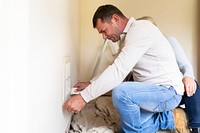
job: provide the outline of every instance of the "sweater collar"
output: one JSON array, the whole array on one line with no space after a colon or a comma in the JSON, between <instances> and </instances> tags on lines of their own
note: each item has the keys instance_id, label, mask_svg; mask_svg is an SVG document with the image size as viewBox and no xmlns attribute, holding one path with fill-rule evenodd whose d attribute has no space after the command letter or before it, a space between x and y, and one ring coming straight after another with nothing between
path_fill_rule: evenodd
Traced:
<instances>
[{"instance_id":1,"label":"sweater collar","mask_svg":"<svg viewBox=\"0 0 200 133\"><path fill-rule=\"evenodd\" d=\"M128 21L121 35L120 34L120 39L121 41L124 40L125 36L133 23L137 22L136 21L132 16Z\"/></svg>"},{"instance_id":2,"label":"sweater collar","mask_svg":"<svg viewBox=\"0 0 200 133\"><path fill-rule=\"evenodd\" d=\"M124 27L123 33L125 33L126 34L130 28L132 24L136 22L136 21L132 16L128 21L125 28Z\"/></svg>"}]
</instances>

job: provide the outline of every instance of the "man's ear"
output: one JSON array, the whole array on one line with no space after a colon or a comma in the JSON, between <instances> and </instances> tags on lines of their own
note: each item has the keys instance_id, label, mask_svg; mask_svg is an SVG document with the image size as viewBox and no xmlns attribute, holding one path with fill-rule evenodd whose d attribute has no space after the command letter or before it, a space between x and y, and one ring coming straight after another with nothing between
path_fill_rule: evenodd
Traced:
<instances>
[{"instance_id":1,"label":"man's ear","mask_svg":"<svg viewBox=\"0 0 200 133\"><path fill-rule=\"evenodd\" d=\"M114 14L112 16L111 22L112 20L112 24L113 23L119 24L120 19L118 15Z\"/></svg>"}]
</instances>

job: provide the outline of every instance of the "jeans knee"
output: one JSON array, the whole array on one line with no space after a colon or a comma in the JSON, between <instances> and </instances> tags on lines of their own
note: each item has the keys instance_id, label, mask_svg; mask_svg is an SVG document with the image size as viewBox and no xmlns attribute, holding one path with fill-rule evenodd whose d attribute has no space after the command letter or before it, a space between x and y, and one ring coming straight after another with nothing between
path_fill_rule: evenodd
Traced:
<instances>
[{"instance_id":1,"label":"jeans knee","mask_svg":"<svg viewBox=\"0 0 200 133\"><path fill-rule=\"evenodd\" d=\"M181 100L181 97L183 96L179 95L174 95L172 98L164 102L160 103L157 107L152 110L155 112L161 112L168 111L172 110L178 106Z\"/></svg>"},{"instance_id":2,"label":"jeans knee","mask_svg":"<svg viewBox=\"0 0 200 133\"><path fill-rule=\"evenodd\" d=\"M124 91L123 92L123 87L119 85L120 86L118 86L112 90L112 98L114 106L116 106L122 101L124 101L122 100L126 97Z\"/></svg>"}]
</instances>

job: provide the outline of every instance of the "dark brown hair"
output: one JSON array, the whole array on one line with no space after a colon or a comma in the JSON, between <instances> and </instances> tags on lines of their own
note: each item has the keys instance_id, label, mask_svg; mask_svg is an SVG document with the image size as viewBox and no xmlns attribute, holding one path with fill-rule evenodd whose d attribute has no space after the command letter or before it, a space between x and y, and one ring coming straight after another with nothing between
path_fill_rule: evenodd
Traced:
<instances>
[{"instance_id":1,"label":"dark brown hair","mask_svg":"<svg viewBox=\"0 0 200 133\"><path fill-rule=\"evenodd\" d=\"M97 19L101 19L102 22L106 22L104 21L110 22L111 19L113 14L115 14L119 16L124 18L125 17L121 11L116 7L112 5L108 5L110 4L107 5L103 5L98 8L95 13L93 17L93 27L96 28L97 20Z\"/></svg>"}]
</instances>

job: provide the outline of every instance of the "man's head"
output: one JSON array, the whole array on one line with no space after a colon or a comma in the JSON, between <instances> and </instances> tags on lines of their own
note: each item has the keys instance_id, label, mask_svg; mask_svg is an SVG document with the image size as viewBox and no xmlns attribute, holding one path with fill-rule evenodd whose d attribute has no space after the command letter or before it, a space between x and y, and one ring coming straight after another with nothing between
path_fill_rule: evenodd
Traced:
<instances>
[{"instance_id":1,"label":"man's head","mask_svg":"<svg viewBox=\"0 0 200 133\"><path fill-rule=\"evenodd\" d=\"M104 6L100 6L96 11L93 17L93 27L97 29L99 33L101 33L104 39L108 39L113 41L114 42L118 41L121 33L123 32L123 30L125 27L128 20L118 8L112 5L102 5Z\"/></svg>"}]
</instances>

